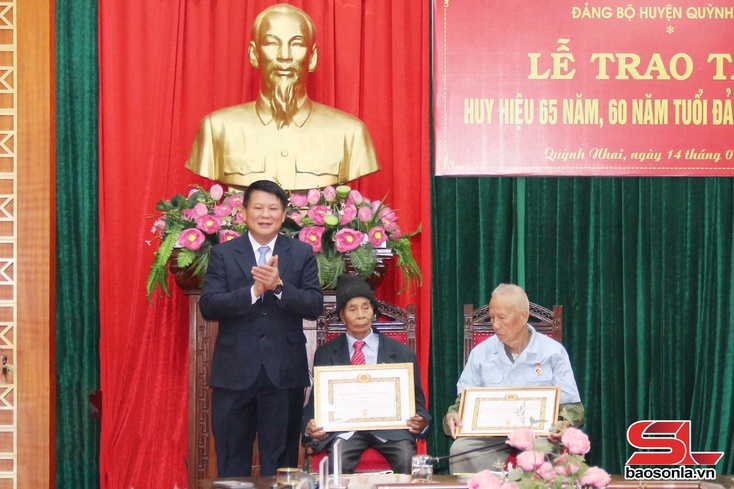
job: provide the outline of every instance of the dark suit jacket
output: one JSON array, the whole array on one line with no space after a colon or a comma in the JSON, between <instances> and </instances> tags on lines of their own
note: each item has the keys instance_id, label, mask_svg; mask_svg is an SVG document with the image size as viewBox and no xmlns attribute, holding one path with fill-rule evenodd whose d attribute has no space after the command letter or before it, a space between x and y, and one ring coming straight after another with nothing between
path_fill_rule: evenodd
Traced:
<instances>
[{"instance_id":1,"label":"dark suit jacket","mask_svg":"<svg viewBox=\"0 0 734 489\"><path fill-rule=\"evenodd\" d=\"M302 322L303 318L315 318L322 312L323 300L315 257L311 246L298 240L279 235L275 243L273 254L278 256L279 273L284 285L280 301L270 290L253 305L251 299L251 287L254 282L250 270L256 263L256 257L247 234L233 240L216 245L212 248L200 302L201 313L205 318L219 321L219 327L212 362L210 386L236 390L244 389L254 384L262 364L274 385L280 389L309 386L308 364Z\"/></svg>"},{"instance_id":2,"label":"dark suit jacket","mask_svg":"<svg viewBox=\"0 0 734 489\"><path fill-rule=\"evenodd\" d=\"M373 329L374 333L378 335L379 341L377 363L413 363L416 412L428 422L427 428L417 437L426 438L430 432L432 419L425 406L425 397L421 385L419 371L415 352L400 342L382 335ZM314 357L314 367L321 366L351 365L346 335L342 334L317 348ZM388 440L408 440L415 441L416 437L409 432L407 427L403 430L378 430L373 432L376 436ZM302 427L302 433L305 433L308 422L314 418L314 396L312 388L308 404L304 408ZM311 440L304 437L304 442L311 442L314 449L320 451L327 447L338 433L336 431L323 440Z\"/></svg>"}]
</instances>

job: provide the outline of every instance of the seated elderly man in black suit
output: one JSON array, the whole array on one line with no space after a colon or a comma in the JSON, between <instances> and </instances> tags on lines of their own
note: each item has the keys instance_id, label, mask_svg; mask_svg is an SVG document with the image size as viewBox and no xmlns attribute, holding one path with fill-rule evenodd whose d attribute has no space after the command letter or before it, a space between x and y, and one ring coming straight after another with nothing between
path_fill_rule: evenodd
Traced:
<instances>
[{"instance_id":1,"label":"seated elderly man in black suit","mask_svg":"<svg viewBox=\"0 0 734 489\"><path fill-rule=\"evenodd\" d=\"M341 465L343 473L353 473L364 451L371 447L377 450L387 459L394 473L410 474L411 460L416 452L416 438L427 438L430 429L431 417L427 411L415 354L411 349L396 340L382 336L371 327L378 305L373 293L363 279L355 275L343 274L338 279L336 293L336 309L348 332L331 340L317 349L314 358L314 367L359 364L412 363L414 369L416 414L406 420L405 429L328 433L315 424L313 390L303 415L304 431L316 451L327 450L331 460L333 442L337 436L341 439Z\"/></svg>"}]
</instances>

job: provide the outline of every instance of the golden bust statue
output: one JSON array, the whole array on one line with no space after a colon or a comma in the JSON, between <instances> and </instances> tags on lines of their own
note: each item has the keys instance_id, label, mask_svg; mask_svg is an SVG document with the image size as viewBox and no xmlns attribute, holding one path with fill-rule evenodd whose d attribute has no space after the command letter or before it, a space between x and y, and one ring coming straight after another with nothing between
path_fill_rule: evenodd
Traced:
<instances>
[{"instance_id":1,"label":"golden bust statue","mask_svg":"<svg viewBox=\"0 0 734 489\"><path fill-rule=\"evenodd\" d=\"M349 114L311 100L307 95L306 84L308 73L315 70L318 56L315 27L312 19L302 10L287 4L277 4L262 11L253 22L249 54L250 64L261 73L261 90L257 100L218 110L206 116L201 122L186 164L187 168L200 175L235 188L243 188L260 179L276 180L286 190L297 190L344 183L379 170L371 138L363 122Z\"/></svg>"}]
</instances>

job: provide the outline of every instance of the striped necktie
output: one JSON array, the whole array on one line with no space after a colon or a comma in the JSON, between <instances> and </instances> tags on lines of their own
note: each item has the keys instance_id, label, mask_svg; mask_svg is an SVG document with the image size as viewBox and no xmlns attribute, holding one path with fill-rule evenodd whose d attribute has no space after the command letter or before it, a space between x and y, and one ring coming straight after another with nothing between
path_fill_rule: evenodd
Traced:
<instances>
[{"instance_id":1,"label":"striped necktie","mask_svg":"<svg viewBox=\"0 0 734 489\"><path fill-rule=\"evenodd\" d=\"M365 365L365 356L362 350L363 346L364 348L365 342L363 341L356 341L354 344L354 353L351 360L352 365Z\"/></svg>"}]
</instances>

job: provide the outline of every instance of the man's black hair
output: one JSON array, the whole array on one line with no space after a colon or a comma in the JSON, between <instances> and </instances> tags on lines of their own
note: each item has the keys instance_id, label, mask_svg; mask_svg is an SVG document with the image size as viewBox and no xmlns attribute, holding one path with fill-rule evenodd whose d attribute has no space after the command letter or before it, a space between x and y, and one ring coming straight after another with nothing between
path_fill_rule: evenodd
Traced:
<instances>
[{"instance_id":1,"label":"man's black hair","mask_svg":"<svg viewBox=\"0 0 734 489\"><path fill-rule=\"evenodd\" d=\"M275 182L268 180L258 180L260 181L253 182L246 190L244 194L244 206L247 207L249 203L250 197L253 191L260 191L272 194L278 197L284 209L286 209L288 204L288 198L284 190Z\"/></svg>"}]
</instances>

